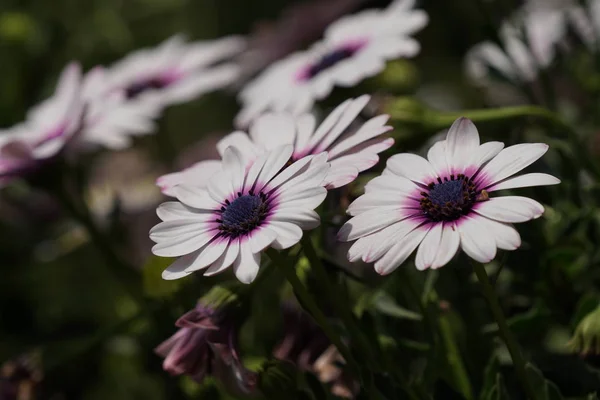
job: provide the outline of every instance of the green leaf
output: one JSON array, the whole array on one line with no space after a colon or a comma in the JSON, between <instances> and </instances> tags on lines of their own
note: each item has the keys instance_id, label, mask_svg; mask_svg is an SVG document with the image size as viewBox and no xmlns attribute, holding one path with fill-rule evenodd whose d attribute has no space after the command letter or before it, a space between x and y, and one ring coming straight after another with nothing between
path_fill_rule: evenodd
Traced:
<instances>
[{"instance_id":1,"label":"green leaf","mask_svg":"<svg viewBox=\"0 0 600 400\"><path fill-rule=\"evenodd\" d=\"M510 400L511 398L505 385L504 380L501 374L497 372L494 385L491 389L488 395L484 400Z\"/></svg>"},{"instance_id":2,"label":"green leaf","mask_svg":"<svg viewBox=\"0 0 600 400\"><path fill-rule=\"evenodd\" d=\"M385 315L396 318L401 319L406 319L416 321L422 321L422 315L413 311L407 309L397 304L393 298L383 291L379 291L376 295L373 300L374 308L378 311Z\"/></svg>"},{"instance_id":3,"label":"green leaf","mask_svg":"<svg viewBox=\"0 0 600 400\"><path fill-rule=\"evenodd\" d=\"M545 379L542 373L533 365L533 364L529 363L525 367L528 379L532 382L533 388L539 395L538 399L543 400L560 400L564 399L557 386L553 383Z\"/></svg>"},{"instance_id":4,"label":"green leaf","mask_svg":"<svg viewBox=\"0 0 600 400\"><path fill-rule=\"evenodd\" d=\"M590 313L596 309L600 304L599 297L595 294L588 294L583 295L579 301L576 307L571 323L571 326L574 330L580 322Z\"/></svg>"},{"instance_id":5,"label":"green leaf","mask_svg":"<svg viewBox=\"0 0 600 400\"><path fill-rule=\"evenodd\" d=\"M179 290L182 285L184 280L173 280L169 281L162 278L162 271L171 264L174 260L171 258L156 257L152 256L146 263L143 268L143 284L144 292L148 297L155 298L165 298L170 296Z\"/></svg>"},{"instance_id":6,"label":"green leaf","mask_svg":"<svg viewBox=\"0 0 600 400\"><path fill-rule=\"evenodd\" d=\"M484 380L479 398L482 400L488 399L497 382L497 378L499 367L499 363L497 355L493 354L484 370Z\"/></svg>"}]
</instances>

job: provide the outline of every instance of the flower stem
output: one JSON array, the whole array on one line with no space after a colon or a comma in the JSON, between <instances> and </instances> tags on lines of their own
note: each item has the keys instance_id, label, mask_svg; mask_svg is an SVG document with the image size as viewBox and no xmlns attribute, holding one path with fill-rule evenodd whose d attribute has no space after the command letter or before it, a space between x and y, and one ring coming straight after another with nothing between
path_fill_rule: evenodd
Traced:
<instances>
[{"instance_id":1,"label":"flower stem","mask_svg":"<svg viewBox=\"0 0 600 400\"><path fill-rule=\"evenodd\" d=\"M482 287L484 296L485 296L494 317L498 325L500 334L504 341L512 358L515 369L528 397L533 400L537 399L536 392L532 384L528 379L525 367L526 363L516 340L510 331L496 294L483 265L473 261L473 267L476 275Z\"/></svg>"},{"instance_id":2,"label":"flower stem","mask_svg":"<svg viewBox=\"0 0 600 400\"><path fill-rule=\"evenodd\" d=\"M348 365L358 377L361 377L360 370L356 361L351 354L348 348L343 342L327 318L319 308L313 298L298 277L295 270L295 264L289 262L288 258L282 255L272 248L268 248L266 253L271 260L279 267L294 290L300 301L321 328L330 341L336 346L345 360L347 361Z\"/></svg>"},{"instance_id":3,"label":"flower stem","mask_svg":"<svg viewBox=\"0 0 600 400\"><path fill-rule=\"evenodd\" d=\"M65 210L85 228L90 237L92 242L105 259L107 265L109 270L124 287L133 299L141 304L144 302L144 296L141 287L141 280L138 274L134 271L133 267L122 261L105 236L96 225L84 201L82 200L78 201L67 187L66 182L62 181L52 189L52 194L58 199Z\"/></svg>"},{"instance_id":4,"label":"flower stem","mask_svg":"<svg viewBox=\"0 0 600 400\"><path fill-rule=\"evenodd\" d=\"M301 244L304 252L311 265L311 270L315 273L316 279L323 293L329 293L329 298L337 316L341 318L349 333L352 343L355 343L360 350L361 354L372 363L380 363L380 361L372 358L377 356L368 340L357 323L349 305L345 300L346 296L338 291L339 286L332 283L327 272L312 243L310 236L304 235L301 240ZM409 385L408 381L399 369L393 372L399 383L410 399L418 399L418 397Z\"/></svg>"}]
</instances>

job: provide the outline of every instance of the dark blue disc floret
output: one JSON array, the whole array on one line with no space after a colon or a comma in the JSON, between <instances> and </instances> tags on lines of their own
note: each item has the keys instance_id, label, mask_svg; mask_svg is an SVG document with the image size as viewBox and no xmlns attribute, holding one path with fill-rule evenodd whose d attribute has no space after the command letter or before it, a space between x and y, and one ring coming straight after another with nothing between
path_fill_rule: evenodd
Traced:
<instances>
[{"instance_id":1,"label":"dark blue disc floret","mask_svg":"<svg viewBox=\"0 0 600 400\"><path fill-rule=\"evenodd\" d=\"M316 76L325 70L348 58L352 57L359 49L351 46L347 46L335 50L328 53L324 55L307 70L306 78L310 79Z\"/></svg>"},{"instance_id":2,"label":"dark blue disc floret","mask_svg":"<svg viewBox=\"0 0 600 400\"><path fill-rule=\"evenodd\" d=\"M471 178L467 177L462 174L457 175L452 175L443 179L437 177L437 183L433 183L429 184L426 191L421 192L422 197L420 204L422 210L426 217L435 222L444 221L453 221L458 219L462 216L468 214L477 200L479 194L476 187Z\"/></svg>"},{"instance_id":3,"label":"dark blue disc floret","mask_svg":"<svg viewBox=\"0 0 600 400\"><path fill-rule=\"evenodd\" d=\"M220 209L221 214L220 218L215 221L220 224L219 229L223 234L233 238L246 234L250 232L261 224L266 218L269 208L269 203L265 194L262 192L258 194L250 194L242 195L240 192L237 197L232 201L226 200L225 205Z\"/></svg>"},{"instance_id":4,"label":"dark blue disc floret","mask_svg":"<svg viewBox=\"0 0 600 400\"><path fill-rule=\"evenodd\" d=\"M146 80L134 83L126 88L125 94L128 99L131 99L136 97L142 93L148 90L155 89L162 89L168 85L168 81L158 78L154 78L152 79Z\"/></svg>"}]
</instances>

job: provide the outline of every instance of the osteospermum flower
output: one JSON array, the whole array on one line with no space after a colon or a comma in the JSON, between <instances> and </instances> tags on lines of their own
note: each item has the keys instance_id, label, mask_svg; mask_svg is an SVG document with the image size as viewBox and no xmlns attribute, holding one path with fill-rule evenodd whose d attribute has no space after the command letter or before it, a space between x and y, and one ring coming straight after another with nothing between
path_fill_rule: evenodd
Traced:
<instances>
[{"instance_id":1,"label":"osteospermum flower","mask_svg":"<svg viewBox=\"0 0 600 400\"><path fill-rule=\"evenodd\" d=\"M4 179L25 173L37 167L44 161L52 157L64 148L67 143L71 141L81 124L83 114L83 103L81 97L81 71L78 64L72 63L63 70L57 84L56 90L52 96L33 108L28 112L26 121L6 130L0 132L0 176Z\"/></svg>"},{"instance_id":2,"label":"osteospermum flower","mask_svg":"<svg viewBox=\"0 0 600 400\"><path fill-rule=\"evenodd\" d=\"M232 265L236 277L243 283L252 282L258 273L262 250L270 246L279 249L289 248L301 239L303 229L312 229L320 224L319 216L314 210L324 199L327 192L322 184L329 168L326 154L305 157L285 168L293 152L292 146L284 144L262 155L247 170L242 156L236 148L228 148L224 153L221 171L210 179L205 190L182 184L172 189L179 202L167 202L158 207L157 214L164 222L158 224L150 232L150 238L157 243L152 250L155 255L166 257L180 257L162 273L164 279L181 278L195 271L204 269L204 276L220 273Z\"/></svg>"},{"instance_id":3,"label":"osteospermum flower","mask_svg":"<svg viewBox=\"0 0 600 400\"><path fill-rule=\"evenodd\" d=\"M431 146L426 159L413 154L399 154L391 157L383 174L367 183L364 194L349 206L348 213L354 216L339 230L338 239L342 241L357 240L348 251L349 261L355 261L361 258L366 262L374 262L376 271L381 274L388 274L404 262L418 246L415 265L419 270L442 267L450 261L460 246L466 254L479 262L486 263L495 257L497 249L514 250L521 245L520 235L511 224L541 217L545 207L533 199L517 196L491 197L494 192L504 189L556 184L561 181L547 174L532 173L511 177L538 159L547 151L548 146L542 143L520 144L505 148L502 142L480 143L478 132L470 120L461 117L451 126L446 139Z\"/></svg>"},{"instance_id":4,"label":"osteospermum flower","mask_svg":"<svg viewBox=\"0 0 600 400\"><path fill-rule=\"evenodd\" d=\"M515 83L534 81L541 70L550 66L556 55L556 48L558 44L565 36L567 32L568 9L551 2L541 1L529 3L510 19L503 23L498 34L502 42L502 46L489 41L478 44L469 51L466 58L465 64L468 75L477 83L487 84L494 72Z\"/></svg>"},{"instance_id":5,"label":"osteospermum flower","mask_svg":"<svg viewBox=\"0 0 600 400\"><path fill-rule=\"evenodd\" d=\"M396 0L385 10L370 10L342 18L328 27L322 40L305 52L297 52L274 64L246 86L240 94L239 99L243 104L243 108L236 120L237 125L246 126L266 110L289 111L296 115L309 110L315 101L325 98L336 85L346 87L354 86L366 77L374 76L385 68L386 61L403 57L413 57L420 51L419 43L409 36L426 25L428 18L424 11L413 9L414 0Z\"/></svg>"},{"instance_id":6,"label":"osteospermum flower","mask_svg":"<svg viewBox=\"0 0 600 400\"><path fill-rule=\"evenodd\" d=\"M290 144L295 147L290 160L295 161L307 156L327 152L331 166L324 185L331 189L345 185L354 180L360 172L372 167L379 161L378 153L384 151L393 145L394 139L382 135L393 128L386 125L389 115L382 115L372 118L355 130L349 131L350 126L371 98L365 95L355 99L349 99L332 111L317 128L314 115L306 114L294 118L290 113L268 113L258 118L249 130L249 135L239 131L227 135L217 145L218 152L222 155L227 147L233 147L238 150L247 169L258 156L283 144ZM202 161L183 171L166 175L158 178L157 183L165 194L172 195L173 186L181 183L200 187L205 185L207 181L220 167L220 162L215 160Z\"/></svg>"},{"instance_id":7,"label":"osteospermum flower","mask_svg":"<svg viewBox=\"0 0 600 400\"><path fill-rule=\"evenodd\" d=\"M124 90L127 98L131 100L137 100L149 98L157 98L165 106L189 101L201 95L231 84L239 76L239 69L235 64L221 62L240 52L244 47L245 41L239 37L232 36L213 41L186 43L182 36L173 36L155 48L144 49L136 51L108 68L108 90Z\"/></svg>"}]
</instances>

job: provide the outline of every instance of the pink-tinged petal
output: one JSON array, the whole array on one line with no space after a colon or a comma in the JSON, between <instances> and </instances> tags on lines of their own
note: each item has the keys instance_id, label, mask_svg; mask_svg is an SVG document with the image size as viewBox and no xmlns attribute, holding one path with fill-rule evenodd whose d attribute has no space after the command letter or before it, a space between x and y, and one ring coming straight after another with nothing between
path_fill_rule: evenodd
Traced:
<instances>
[{"instance_id":1,"label":"pink-tinged petal","mask_svg":"<svg viewBox=\"0 0 600 400\"><path fill-rule=\"evenodd\" d=\"M211 276L215 275L224 271L232 265L237 257L240 251L240 238L231 239L225 250L216 261L215 261L204 271L203 276Z\"/></svg>"},{"instance_id":2,"label":"pink-tinged petal","mask_svg":"<svg viewBox=\"0 0 600 400\"><path fill-rule=\"evenodd\" d=\"M256 146L256 144L251 141L249 136L245 132L239 131L234 131L221 139L216 146L219 153L222 157L228 147L234 147L239 150L243 158L245 166L254 161L263 151Z\"/></svg>"},{"instance_id":3,"label":"pink-tinged petal","mask_svg":"<svg viewBox=\"0 0 600 400\"><path fill-rule=\"evenodd\" d=\"M369 101L371 96L363 95L361 97L347 101L334 110L316 130L309 143L309 148L314 149L312 153L319 153L326 150L348 127L356 118Z\"/></svg>"},{"instance_id":4,"label":"pink-tinged petal","mask_svg":"<svg viewBox=\"0 0 600 400\"><path fill-rule=\"evenodd\" d=\"M268 153L269 155L264 165L257 178L255 187L258 192L272 180L281 170L290 159L293 152L293 146L289 145L285 145L283 146L279 146Z\"/></svg>"},{"instance_id":5,"label":"pink-tinged petal","mask_svg":"<svg viewBox=\"0 0 600 400\"><path fill-rule=\"evenodd\" d=\"M363 256L363 261L368 262L372 262L377 260L384 256L390 249L393 246L403 239L408 234L423 224L423 220L419 218L415 218L414 215L407 214L408 217L377 232L369 236L376 238L376 239L370 249Z\"/></svg>"},{"instance_id":6,"label":"pink-tinged petal","mask_svg":"<svg viewBox=\"0 0 600 400\"><path fill-rule=\"evenodd\" d=\"M424 270L431 267L439 249L442 237L443 227L443 223L432 223L429 231L418 248L415 260L415 265L418 270Z\"/></svg>"},{"instance_id":7,"label":"pink-tinged petal","mask_svg":"<svg viewBox=\"0 0 600 400\"><path fill-rule=\"evenodd\" d=\"M487 225L481 219L484 217L476 216L464 216L456 225L460 235L460 240L462 249L468 256L481 263L487 263L494 259L497 250L496 243L494 236L487 231Z\"/></svg>"},{"instance_id":8,"label":"pink-tinged petal","mask_svg":"<svg viewBox=\"0 0 600 400\"><path fill-rule=\"evenodd\" d=\"M417 155L409 153L401 153L390 157L387 162L387 169L399 176L406 178L426 186L437 178L436 172L430 163L425 159Z\"/></svg>"},{"instance_id":9,"label":"pink-tinged petal","mask_svg":"<svg viewBox=\"0 0 600 400\"><path fill-rule=\"evenodd\" d=\"M518 196L506 196L504 197L492 198L486 201L476 203L473 209L477 213L485 217L502 222L513 223L523 222L538 218L544 213L544 207L538 202L529 198Z\"/></svg>"},{"instance_id":10,"label":"pink-tinged petal","mask_svg":"<svg viewBox=\"0 0 600 400\"><path fill-rule=\"evenodd\" d=\"M239 281L246 284L252 283L256 277L259 270L261 257L260 253L253 253L249 243L242 243L240 246L240 252L233 265L234 272Z\"/></svg>"},{"instance_id":11,"label":"pink-tinged petal","mask_svg":"<svg viewBox=\"0 0 600 400\"><path fill-rule=\"evenodd\" d=\"M537 160L545 154L548 149L548 145L543 143L535 143L531 144L517 144L504 149L486 165L482 168L478 177L477 181L483 183L488 186L511 176L525 168Z\"/></svg>"},{"instance_id":12,"label":"pink-tinged petal","mask_svg":"<svg viewBox=\"0 0 600 400\"><path fill-rule=\"evenodd\" d=\"M291 247L300 241L302 237L303 233L301 228L294 224L280 221L269 221L268 228L274 231L277 235L277 239L272 243L272 247L279 250L285 249Z\"/></svg>"},{"instance_id":13,"label":"pink-tinged petal","mask_svg":"<svg viewBox=\"0 0 600 400\"><path fill-rule=\"evenodd\" d=\"M460 245L460 235L458 230L455 226L454 221L449 223L444 223L441 240L434 260L431 266L432 269L437 269L447 264L454 256L457 252Z\"/></svg>"},{"instance_id":14,"label":"pink-tinged petal","mask_svg":"<svg viewBox=\"0 0 600 400\"><path fill-rule=\"evenodd\" d=\"M355 262L359 260L364 257L372 246L376 244L379 238L377 234L373 234L360 238L352 244L347 253L347 257L350 262Z\"/></svg>"},{"instance_id":15,"label":"pink-tinged petal","mask_svg":"<svg viewBox=\"0 0 600 400\"><path fill-rule=\"evenodd\" d=\"M246 175L244 185L244 192L248 192L252 189L254 189L257 184L263 184L257 181L259 175L270 156L268 152L261 155L255 160L251 163L250 167Z\"/></svg>"},{"instance_id":16,"label":"pink-tinged petal","mask_svg":"<svg viewBox=\"0 0 600 400\"><path fill-rule=\"evenodd\" d=\"M469 162L474 152L478 149L480 142L478 131L473 123L468 118L461 117L455 121L449 129L446 141L446 152L448 163L452 173L463 173Z\"/></svg>"},{"instance_id":17,"label":"pink-tinged petal","mask_svg":"<svg viewBox=\"0 0 600 400\"><path fill-rule=\"evenodd\" d=\"M419 193L423 190L416 184L407 178L399 176L393 173L385 174L385 173L380 176L373 179L365 185L365 192L375 194L379 192L394 192L411 198L419 199L420 197Z\"/></svg>"},{"instance_id":18,"label":"pink-tinged petal","mask_svg":"<svg viewBox=\"0 0 600 400\"><path fill-rule=\"evenodd\" d=\"M294 207L288 207L285 203L283 208L279 208L276 210L271 218L275 221L291 222L299 226L303 230L310 230L320 226L320 218L317 212L311 209L306 209Z\"/></svg>"},{"instance_id":19,"label":"pink-tinged petal","mask_svg":"<svg viewBox=\"0 0 600 400\"><path fill-rule=\"evenodd\" d=\"M446 141L444 140L435 143L430 149L427 154L427 158L429 162L432 166L438 176L443 177L450 175L450 171L446 155Z\"/></svg>"},{"instance_id":20,"label":"pink-tinged petal","mask_svg":"<svg viewBox=\"0 0 600 400\"><path fill-rule=\"evenodd\" d=\"M179 202L171 201L160 204L156 211L159 218L163 221L170 221L184 219L198 221L206 221L215 220L215 216L213 212L200 212L186 206Z\"/></svg>"},{"instance_id":21,"label":"pink-tinged petal","mask_svg":"<svg viewBox=\"0 0 600 400\"><path fill-rule=\"evenodd\" d=\"M362 143L372 139L393 129L392 127L385 125L389 118L389 115L381 115L370 119L366 122L353 134L349 135L331 148L328 152L331 159L345 152Z\"/></svg>"},{"instance_id":22,"label":"pink-tinged petal","mask_svg":"<svg viewBox=\"0 0 600 400\"><path fill-rule=\"evenodd\" d=\"M178 185L172 188L172 192L179 201L190 207L196 208L198 209L211 211L220 209L221 204L213 199L209 194L207 190L204 189L182 184L183 185Z\"/></svg>"},{"instance_id":23,"label":"pink-tinged petal","mask_svg":"<svg viewBox=\"0 0 600 400\"><path fill-rule=\"evenodd\" d=\"M352 166L356 168L360 171L364 171L371 168L379 162L379 157L377 154L366 152L357 152L359 153L345 155L341 157L334 160L330 161L331 169L342 168Z\"/></svg>"},{"instance_id":24,"label":"pink-tinged petal","mask_svg":"<svg viewBox=\"0 0 600 400\"><path fill-rule=\"evenodd\" d=\"M158 242L152 248L152 253L161 257L173 257L182 256L193 252L197 250L207 243L214 239L218 234L218 230L211 228L199 228L196 231L186 232L181 231L177 232L177 236L169 239L157 239L154 234L151 233L151 239ZM168 224L171 222L178 222L176 221L169 221L162 224Z\"/></svg>"},{"instance_id":25,"label":"pink-tinged petal","mask_svg":"<svg viewBox=\"0 0 600 400\"><path fill-rule=\"evenodd\" d=\"M371 210L352 218L343 225L340 229L337 236L338 240L343 242L355 240L360 237L371 234L407 217L405 214L397 210L394 210L383 212L377 209Z\"/></svg>"},{"instance_id":26,"label":"pink-tinged petal","mask_svg":"<svg viewBox=\"0 0 600 400\"><path fill-rule=\"evenodd\" d=\"M253 253L257 253L261 251L270 246L273 241L277 238L277 233L267 227L262 226L257 228L250 233L247 240Z\"/></svg>"},{"instance_id":27,"label":"pink-tinged petal","mask_svg":"<svg viewBox=\"0 0 600 400\"><path fill-rule=\"evenodd\" d=\"M389 251L374 264L375 271L381 275L386 275L392 272L402 264L408 258L421 242L430 229L427 225L413 230L406 235L403 240L394 245Z\"/></svg>"},{"instance_id":28,"label":"pink-tinged petal","mask_svg":"<svg viewBox=\"0 0 600 400\"><path fill-rule=\"evenodd\" d=\"M213 240L204 246L200 251L197 257L187 269L186 272L192 272L209 267L212 264L219 259L228 248L231 240L228 238L218 237Z\"/></svg>"},{"instance_id":29,"label":"pink-tinged petal","mask_svg":"<svg viewBox=\"0 0 600 400\"><path fill-rule=\"evenodd\" d=\"M497 247L504 250L516 250L521 244L521 239L519 234L515 228L512 225L499 222L486 218L481 218L488 228L488 232L494 236L496 243Z\"/></svg>"},{"instance_id":30,"label":"pink-tinged petal","mask_svg":"<svg viewBox=\"0 0 600 400\"><path fill-rule=\"evenodd\" d=\"M560 179L550 175L542 173L531 173L511 178L508 178L485 189L489 192L500 190L528 187L538 186L555 185L561 183Z\"/></svg>"},{"instance_id":31,"label":"pink-tinged petal","mask_svg":"<svg viewBox=\"0 0 600 400\"><path fill-rule=\"evenodd\" d=\"M249 133L254 143L267 150L271 150L283 145L294 145L296 137L296 129L295 120L290 113L267 113L259 117L252 125Z\"/></svg>"},{"instance_id":32,"label":"pink-tinged petal","mask_svg":"<svg viewBox=\"0 0 600 400\"><path fill-rule=\"evenodd\" d=\"M221 161L213 160L205 160L197 163L192 166L181 171L168 174L159 177L156 181L157 186L159 186L163 194L175 197L173 187L182 184L193 186L200 188L204 188L212 176L221 170Z\"/></svg>"},{"instance_id":33,"label":"pink-tinged petal","mask_svg":"<svg viewBox=\"0 0 600 400\"><path fill-rule=\"evenodd\" d=\"M311 137L315 130L316 120L314 116L310 114L303 114L296 119L296 127L297 129L296 142L294 143L296 152L305 149L309 142Z\"/></svg>"}]
</instances>

